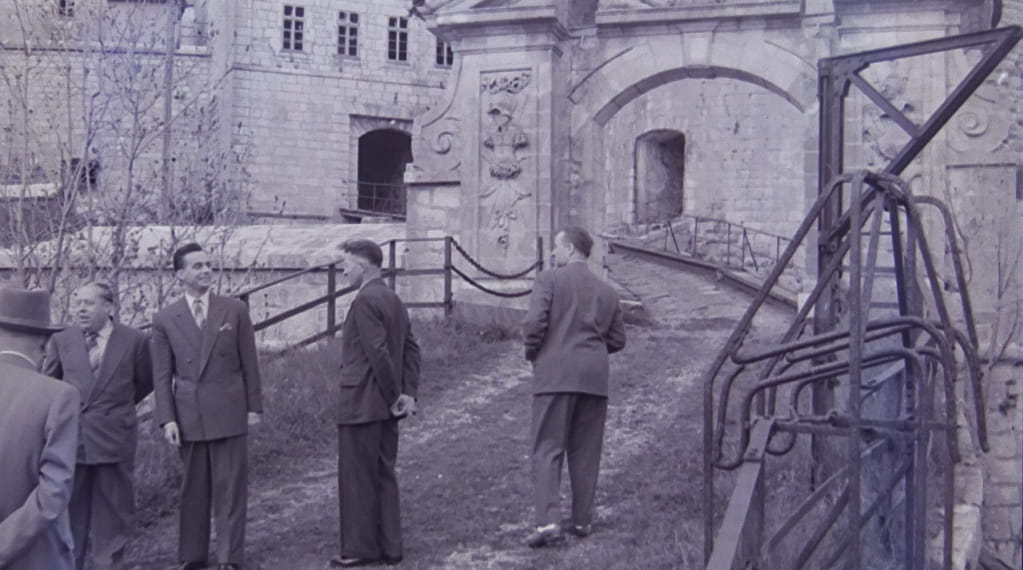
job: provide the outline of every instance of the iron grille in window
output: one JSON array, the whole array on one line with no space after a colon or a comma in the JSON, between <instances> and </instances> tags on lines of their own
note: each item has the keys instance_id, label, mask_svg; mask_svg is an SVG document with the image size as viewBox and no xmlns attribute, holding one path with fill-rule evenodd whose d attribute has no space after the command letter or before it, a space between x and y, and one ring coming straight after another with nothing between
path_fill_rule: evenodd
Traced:
<instances>
[{"instance_id":1,"label":"iron grille in window","mask_svg":"<svg viewBox=\"0 0 1023 570\"><path fill-rule=\"evenodd\" d=\"M65 17L72 17L74 14L74 8L75 0L58 0L57 5L59 15Z\"/></svg>"},{"instance_id":2,"label":"iron grille in window","mask_svg":"<svg viewBox=\"0 0 1023 570\"><path fill-rule=\"evenodd\" d=\"M408 20L404 17L390 17L388 20L388 59L392 61L407 61L408 57Z\"/></svg>"},{"instance_id":3,"label":"iron grille in window","mask_svg":"<svg viewBox=\"0 0 1023 570\"><path fill-rule=\"evenodd\" d=\"M284 50L299 51L303 51L304 31L304 7L300 6L284 5L283 30L283 43L282 45Z\"/></svg>"},{"instance_id":4,"label":"iron grille in window","mask_svg":"<svg viewBox=\"0 0 1023 570\"><path fill-rule=\"evenodd\" d=\"M450 45L439 38L436 38L436 66L448 67L452 66L454 58L452 49Z\"/></svg>"},{"instance_id":5,"label":"iron grille in window","mask_svg":"<svg viewBox=\"0 0 1023 570\"><path fill-rule=\"evenodd\" d=\"M350 12L339 12L338 31L338 54L343 56L358 57L358 33L359 17L358 13Z\"/></svg>"}]
</instances>

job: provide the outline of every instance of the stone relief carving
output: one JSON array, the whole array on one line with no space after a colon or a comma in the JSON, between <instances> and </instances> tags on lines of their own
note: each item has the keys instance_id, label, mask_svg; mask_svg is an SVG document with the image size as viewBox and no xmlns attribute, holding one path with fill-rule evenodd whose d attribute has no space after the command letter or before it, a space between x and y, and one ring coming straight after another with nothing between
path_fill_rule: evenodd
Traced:
<instances>
[{"instance_id":1,"label":"stone relief carving","mask_svg":"<svg viewBox=\"0 0 1023 570\"><path fill-rule=\"evenodd\" d=\"M1009 110L1005 103L1005 93L1000 93L1001 87L1000 82L1006 80L1002 75L1006 73L1004 69L999 69L977 89L964 106L955 116L951 122L948 139L951 149L960 152L970 152L980 156L1000 150L1005 147L1013 121ZM958 51L949 52L951 56L952 77L962 76L979 61L980 53L975 51L965 54Z\"/></svg>"},{"instance_id":2,"label":"stone relief carving","mask_svg":"<svg viewBox=\"0 0 1023 570\"><path fill-rule=\"evenodd\" d=\"M452 111L461 78L460 59L450 74L455 80L446 86L443 98L444 103L432 109L416 120L413 126L412 139L414 162L406 166L406 182L446 182L459 181L462 156L461 118Z\"/></svg>"},{"instance_id":3,"label":"stone relief carving","mask_svg":"<svg viewBox=\"0 0 1023 570\"><path fill-rule=\"evenodd\" d=\"M529 145L529 140L525 132L516 122L515 114L526 98L525 88L529 85L531 78L530 71L483 76L481 83L484 110L487 117L481 139L481 154L486 165L486 174L480 196L481 206L485 214L489 231L496 235L496 243L502 250L507 251L511 227L516 220L520 219L519 203L531 195L519 179L524 158L519 156L519 150Z\"/></svg>"},{"instance_id":4,"label":"stone relief carving","mask_svg":"<svg viewBox=\"0 0 1023 570\"><path fill-rule=\"evenodd\" d=\"M906 133L882 109L868 100L864 105L863 143L871 151L866 158L868 166L878 169L882 168L895 157L908 140ZM887 72L882 75L879 82L868 81L897 109L915 123L920 124L916 111L919 106L910 99L906 91L911 79L903 68L897 61L888 64Z\"/></svg>"}]
</instances>

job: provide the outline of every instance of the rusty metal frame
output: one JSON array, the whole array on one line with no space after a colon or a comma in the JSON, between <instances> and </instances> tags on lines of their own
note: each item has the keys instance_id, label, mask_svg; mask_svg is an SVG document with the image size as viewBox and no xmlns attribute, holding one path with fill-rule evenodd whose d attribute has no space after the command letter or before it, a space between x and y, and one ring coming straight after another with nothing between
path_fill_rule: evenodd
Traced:
<instances>
[{"instance_id":1,"label":"rusty metal frame","mask_svg":"<svg viewBox=\"0 0 1023 570\"><path fill-rule=\"evenodd\" d=\"M925 561L924 532L928 486L936 487L945 504L943 559L951 563L953 464L959 458L954 435L956 361L954 347L963 347L971 379L979 379L979 368L970 335L954 329L919 212L919 205L938 205L911 196L907 186L895 176L860 171L839 177L829 185L815 203L778 264L704 378L705 424L705 536L714 539L713 494L715 469L738 470L738 483L716 541L708 543L708 568L763 567L785 535L828 493L814 493L812 502L802 504L771 538L764 542L763 486L766 455L780 455L791 449L800 433L820 437L844 437L847 445L845 466L823 484L839 493L795 562L801 568L816 556L849 568L861 568L859 529L877 513L901 480L906 482L904 568L922 568ZM745 345L753 320L782 269L809 235L831 199L849 186L851 207L841 215L835 255L779 343L755 350ZM863 317L872 294L872 276L879 250L880 215L890 216L899 302L899 315L873 321ZM864 453L877 439L902 448L900 464L862 512L849 506L862 504L860 471ZM849 316L846 329L807 335L810 311L842 272L848 272ZM801 390L842 379L848 396L842 410L830 409L824 414L797 409ZM880 387L897 382L903 397L898 415L891 417L862 416L861 404L881 393ZM949 464L940 481L930 481L926 466L929 436L934 430L946 432L944 452ZM936 318L926 318L906 293L915 279L917 259L926 275ZM738 396L740 416L732 433L735 452L726 454L730 407ZM833 549L821 550L822 542L843 518L847 521ZM777 410L777 390L795 385L787 410ZM935 391L941 392L946 407L940 415L931 409ZM966 288L959 291L966 318L972 320ZM780 450L771 446L775 433L790 438ZM957 257L960 249L953 243L948 249ZM903 217L907 223L904 232L898 224ZM946 232L946 238L955 240L955 232Z\"/></svg>"}]
</instances>

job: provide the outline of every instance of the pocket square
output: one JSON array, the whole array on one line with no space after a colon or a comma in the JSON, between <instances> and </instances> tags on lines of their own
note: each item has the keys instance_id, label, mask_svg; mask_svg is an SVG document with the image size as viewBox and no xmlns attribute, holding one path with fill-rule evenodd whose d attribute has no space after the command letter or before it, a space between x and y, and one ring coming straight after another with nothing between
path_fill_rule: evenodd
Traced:
<instances>
[{"instance_id":1,"label":"pocket square","mask_svg":"<svg viewBox=\"0 0 1023 570\"><path fill-rule=\"evenodd\" d=\"M230 323L224 323L218 330L218 332L225 332L233 330L233 329Z\"/></svg>"}]
</instances>

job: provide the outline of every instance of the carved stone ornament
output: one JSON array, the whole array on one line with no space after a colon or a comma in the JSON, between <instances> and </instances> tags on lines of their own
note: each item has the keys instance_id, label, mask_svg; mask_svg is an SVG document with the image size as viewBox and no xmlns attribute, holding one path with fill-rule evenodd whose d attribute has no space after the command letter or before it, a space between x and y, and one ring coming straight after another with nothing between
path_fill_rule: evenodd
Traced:
<instances>
[{"instance_id":1,"label":"carved stone ornament","mask_svg":"<svg viewBox=\"0 0 1023 570\"><path fill-rule=\"evenodd\" d=\"M1011 69L1000 66L974 93L951 121L948 139L950 148L961 153L970 153L974 156L989 155L1006 147L1014 119L1010 106L1005 104L1010 89L1002 85ZM950 52L953 76L962 75L979 60L980 54L976 52L965 54L958 51Z\"/></svg>"},{"instance_id":2,"label":"carved stone ornament","mask_svg":"<svg viewBox=\"0 0 1023 570\"><path fill-rule=\"evenodd\" d=\"M480 197L481 207L485 217L487 229L493 234L498 247L506 253L509 243L512 224L520 218L520 202L531 195L519 179L525 158L519 156L519 150L529 145L528 136L516 122L515 115L526 99L525 89L529 84L531 76L529 71L488 76L481 79L482 97L486 118L483 124L481 136L481 154L486 165Z\"/></svg>"}]
</instances>

